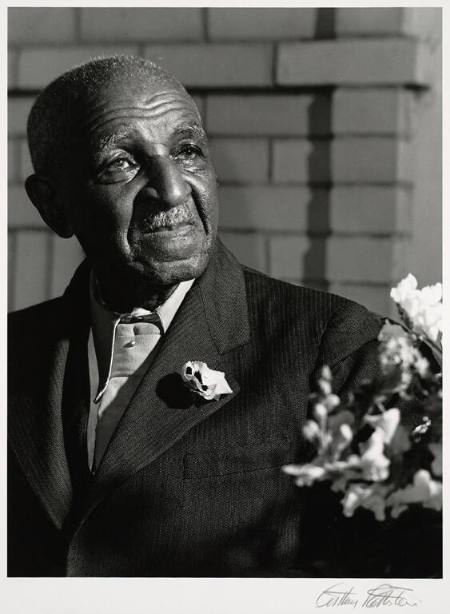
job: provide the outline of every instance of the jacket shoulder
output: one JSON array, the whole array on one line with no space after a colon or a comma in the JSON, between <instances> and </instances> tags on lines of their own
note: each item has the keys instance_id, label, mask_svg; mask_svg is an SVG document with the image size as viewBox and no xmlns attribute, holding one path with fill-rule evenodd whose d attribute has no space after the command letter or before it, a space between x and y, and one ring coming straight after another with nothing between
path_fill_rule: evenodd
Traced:
<instances>
[{"instance_id":1,"label":"jacket shoulder","mask_svg":"<svg viewBox=\"0 0 450 614\"><path fill-rule=\"evenodd\" d=\"M62 305L62 298L56 298L19 310L12 312L8 314L8 339L10 347L21 339L27 339L28 345L37 339L50 335L57 330L61 322L62 315L61 311Z\"/></svg>"},{"instance_id":2,"label":"jacket shoulder","mask_svg":"<svg viewBox=\"0 0 450 614\"><path fill-rule=\"evenodd\" d=\"M43 316L50 315L57 312L60 307L61 301L61 297L53 299L36 304L19 310L13 311L8 314L8 321L9 325L13 326L21 324L25 324L29 322L33 322L37 320L41 320Z\"/></svg>"},{"instance_id":3,"label":"jacket shoulder","mask_svg":"<svg viewBox=\"0 0 450 614\"><path fill-rule=\"evenodd\" d=\"M382 322L382 317L370 311L365 307L353 301L335 294L277 280L251 269L244 267L250 312L260 313L267 324L268 319L278 323L279 329L293 332L301 331L303 338L307 337L320 348L318 360L329 364L340 361L365 344L376 341Z\"/></svg>"},{"instance_id":4,"label":"jacket shoulder","mask_svg":"<svg viewBox=\"0 0 450 614\"><path fill-rule=\"evenodd\" d=\"M39 303L23 309L8 313L8 330L10 334L18 334L24 330L28 332L36 328L36 333L47 334L52 331L57 332L67 329L68 321L80 315L85 316L86 304L89 304L86 300L90 266L87 260L84 260L75 271L66 290L62 296Z\"/></svg>"}]
</instances>

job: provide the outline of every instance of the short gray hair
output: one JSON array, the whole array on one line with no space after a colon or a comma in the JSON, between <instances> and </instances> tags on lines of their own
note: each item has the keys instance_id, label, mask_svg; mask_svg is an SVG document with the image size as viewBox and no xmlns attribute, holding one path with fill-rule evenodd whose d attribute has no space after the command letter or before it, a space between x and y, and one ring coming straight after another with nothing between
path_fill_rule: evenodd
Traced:
<instances>
[{"instance_id":1,"label":"short gray hair","mask_svg":"<svg viewBox=\"0 0 450 614\"><path fill-rule=\"evenodd\" d=\"M119 78L145 78L151 83L166 83L185 91L180 82L172 75L152 61L137 56L123 55L116 55L108 57L95 58L64 73L52 82L39 94L30 111L27 126L28 143L32 162L35 172L47 173L58 172L64 159L64 144L69 144L75 128L79 111L84 102L105 86Z\"/></svg>"}]
</instances>

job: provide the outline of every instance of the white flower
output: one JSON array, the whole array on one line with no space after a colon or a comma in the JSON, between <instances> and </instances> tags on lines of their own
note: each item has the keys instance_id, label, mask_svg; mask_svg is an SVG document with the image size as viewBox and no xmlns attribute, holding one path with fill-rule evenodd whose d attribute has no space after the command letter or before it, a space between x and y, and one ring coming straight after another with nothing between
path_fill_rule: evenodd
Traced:
<instances>
[{"instance_id":1,"label":"white flower","mask_svg":"<svg viewBox=\"0 0 450 614\"><path fill-rule=\"evenodd\" d=\"M361 504L362 500L366 494L366 490L362 486L358 485L352 485L347 492L342 502L343 508L343 512L345 516L349 517L353 516L354 512Z\"/></svg>"},{"instance_id":2,"label":"white flower","mask_svg":"<svg viewBox=\"0 0 450 614\"><path fill-rule=\"evenodd\" d=\"M323 403L329 412L333 410L340 405L340 399L338 395L329 393L324 399Z\"/></svg>"},{"instance_id":3,"label":"white flower","mask_svg":"<svg viewBox=\"0 0 450 614\"><path fill-rule=\"evenodd\" d=\"M422 504L424 508L433 509L437 511L442 510L442 483L433 481L433 492L429 499L423 502Z\"/></svg>"},{"instance_id":4,"label":"white flower","mask_svg":"<svg viewBox=\"0 0 450 614\"><path fill-rule=\"evenodd\" d=\"M392 408L379 415L369 415L365 417L365 421L371 425L375 430L366 442L360 444L361 453L360 466L362 470L362 477L367 480L379 482L385 480L389 475L390 460L384 454L385 445L390 443L396 431L400 421L400 411L396 408Z\"/></svg>"},{"instance_id":5,"label":"white flower","mask_svg":"<svg viewBox=\"0 0 450 614\"><path fill-rule=\"evenodd\" d=\"M325 430L328 415L328 411L325 405L319 402L314 404L312 414L314 418L317 422L319 426L322 430Z\"/></svg>"},{"instance_id":6,"label":"white flower","mask_svg":"<svg viewBox=\"0 0 450 614\"><path fill-rule=\"evenodd\" d=\"M361 479L360 462L360 458L357 454L352 454L345 460L330 462L325 464L325 468L332 474L335 476L331 485L331 490L337 492L346 490L348 482L353 481L357 479Z\"/></svg>"},{"instance_id":7,"label":"white flower","mask_svg":"<svg viewBox=\"0 0 450 614\"><path fill-rule=\"evenodd\" d=\"M298 486L311 486L315 481L323 479L326 475L326 470L322 466L312 463L301 465L287 465L283 466L283 471L289 475L296 476L295 483Z\"/></svg>"},{"instance_id":8,"label":"white flower","mask_svg":"<svg viewBox=\"0 0 450 614\"><path fill-rule=\"evenodd\" d=\"M391 515L394 519L399 517L401 513L402 513L408 509L408 506L405 504L397 504L391 508Z\"/></svg>"},{"instance_id":9,"label":"white flower","mask_svg":"<svg viewBox=\"0 0 450 614\"><path fill-rule=\"evenodd\" d=\"M208 367L206 363L198 361L189 361L182 366L181 375L183 380L191 391L196 394L207 400L217 400L223 394L229 394L233 392L226 380L224 372L212 370Z\"/></svg>"},{"instance_id":10,"label":"white flower","mask_svg":"<svg viewBox=\"0 0 450 614\"><path fill-rule=\"evenodd\" d=\"M362 478L360 472L351 469L347 469L338 477L334 479L331 485L331 490L334 492L345 492L349 481Z\"/></svg>"},{"instance_id":11,"label":"white flower","mask_svg":"<svg viewBox=\"0 0 450 614\"><path fill-rule=\"evenodd\" d=\"M411 448L410 433L410 428L406 428L404 425L400 424L396 430L393 438L389 445L391 453L395 455L402 454Z\"/></svg>"},{"instance_id":12,"label":"white flower","mask_svg":"<svg viewBox=\"0 0 450 614\"><path fill-rule=\"evenodd\" d=\"M391 325L387 320L379 334L380 345L379 356L379 360L381 368L384 374L388 374L400 367L404 375L408 375L405 373L421 356L413 345L412 339L404 329L397 325Z\"/></svg>"},{"instance_id":13,"label":"white flower","mask_svg":"<svg viewBox=\"0 0 450 614\"><path fill-rule=\"evenodd\" d=\"M404 338L408 339L408 334L401 325L391 323L386 319L378 335L378 340L382 342L389 342L392 338L396 339L400 339Z\"/></svg>"},{"instance_id":14,"label":"white flower","mask_svg":"<svg viewBox=\"0 0 450 614\"><path fill-rule=\"evenodd\" d=\"M391 289L390 295L392 299L402 307L415 297L415 293L417 288L417 279L412 274L408 274L407 277L400 281L396 287Z\"/></svg>"},{"instance_id":15,"label":"white flower","mask_svg":"<svg viewBox=\"0 0 450 614\"><path fill-rule=\"evenodd\" d=\"M443 308L442 302L434 305L425 306L418 312L413 320L414 329L417 333L425 335L435 342L437 341L442 330Z\"/></svg>"},{"instance_id":16,"label":"white flower","mask_svg":"<svg viewBox=\"0 0 450 614\"><path fill-rule=\"evenodd\" d=\"M391 441L400 422L400 410L397 408L392 408L380 414L376 415L365 415L365 421L368 422L373 428L382 430L384 443L389 444Z\"/></svg>"},{"instance_id":17,"label":"white flower","mask_svg":"<svg viewBox=\"0 0 450 614\"><path fill-rule=\"evenodd\" d=\"M410 274L398 284L396 288L392 288L390 296L405 313L410 322L409 323L417 334L425 335L435 342L437 341L442 330L442 284L438 283L431 286L427 286L420 290L417 289L417 279Z\"/></svg>"},{"instance_id":18,"label":"white flower","mask_svg":"<svg viewBox=\"0 0 450 614\"><path fill-rule=\"evenodd\" d=\"M384 432L380 429L376 429L365 443L359 445L363 450L361 457L361 465L363 479L373 481L384 481L389 475L389 469L390 461L384 454Z\"/></svg>"},{"instance_id":19,"label":"white flower","mask_svg":"<svg viewBox=\"0 0 450 614\"><path fill-rule=\"evenodd\" d=\"M399 282L396 288L392 288L390 294L391 297L397 304L407 315L412 322L414 319L421 310L421 295L420 290L417 289L417 279L409 273L408 276Z\"/></svg>"},{"instance_id":20,"label":"white flower","mask_svg":"<svg viewBox=\"0 0 450 614\"><path fill-rule=\"evenodd\" d=\"M385 512L386 502L385 498L386 488L376 484L372 485L352 484L348 490L342 502L344 515L348 517L352 517L357 507L362 507L373 512L377 520L381 521L385 520Z\"/></svg>"},{"instance_id":21,"label":"white flower","mask_svg":"<svg viewBox=\"0 0 450 614\"><path fill-rule=\"evenodd\" d=\"M333 459L338 459L342 453L347 447L353 439L353 432L350 426L344 423L345 424L341 424L334 435L330 448L330 453Z\"/></svg>"},{"instance_id":22,"label":"white flower","mask_svg":"<svg viewBox=\"0 0 450 614\"><path fill-rule=\"evenodd\" d=\"M415 357L414 348L411 341L407 336L403 337L397 337L393 337L383 342L381 347L382 357L386 362L399 365L408 366L414 363Z\"/></svg>"},{"instance_id":23,"label":"white flower","mask_svg":"<svg viewBox=\"0 0 450 614\"><path fill-rule=\"evenodd\" d=\"M442 283L437 283L431 286L425 286L421 291L421 298L424 305L432 306L441 302L442 300Z\"/></svg>"},{"instance_id":24,"label":"white flower","mask_svg":"<svg viewBox=\"0 0 450 614\"><path fill-rule=\"evenodd\" d=\"M397 490L390 495L387 500L387 505L393 506L394 508L401 507L403 511L405 505L412 503L421 503L425 507L432 508L438 510L442 509L442 484L432 479L430 474L427 470L421 469L416 472L413 479L413 484L409 484L405 488ZM393 513L398 515L399 511L398 509Z\"/></svg>"},{"instance_id":25,"label":"white flower","mask_svg":"<svg viewBox=\"0 0 450 614\"><path fill-rule=\"evenodd\" d=\"M305 438L306 439L311 442L316 441L320 436L320 429L318 423L313 420L307 420L302 428L302 432Z\"/></svg>"},{"instance_id":26,"label":"white flower","mask_svg":"<svg viewBox=\"0 0 450 614\"><path fill-rule=\"evenodd\" d=\"M415 359L414 367L417 372L421 377L425 378L427 375L429 371L429 364L428 360L424 357L422 356L418 356L416 360Z\"/></svg>"},{"instance_id":27,"label":"white flower","mask_svg":"<svg viewBox=\"0 0 450 614\"><path fill-rule=\"evenodd\" d=\"M328 395L332 393L332 379L333 379L331 371L328 365L324 365L321 370L320 376L317 383L320 391L323 395Z\"/></svg>"},{"instance_id":28,"label":"white flower","mask_svg":"<svg viewBox=\"0 0 450 614\"><path fill-rule=\"evenodd\" d=\"M328 427L330 431L334 432L339 429L341 425L346 424L350 426L354 424L355 420L355 416L350 410L344 409L330 416L328 420Z\"/></svg>"}]
</instances>

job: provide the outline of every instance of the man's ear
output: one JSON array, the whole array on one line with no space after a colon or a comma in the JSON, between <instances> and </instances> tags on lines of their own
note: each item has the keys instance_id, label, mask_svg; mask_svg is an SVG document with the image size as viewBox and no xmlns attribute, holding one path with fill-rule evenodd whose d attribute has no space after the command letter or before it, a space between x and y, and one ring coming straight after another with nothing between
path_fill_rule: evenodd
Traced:
<instances>
[{"instance_id":1,"label":"man's ear","mask_svg":"<svg viewBox=\"0 0 450 614\"><path fill-rule=\"evenodd\" d=\"M58 195L58 193L52 181L40 174L33 174L26 179L25 184L25 188L29 198L38 210L45 223L60 236L67 239L73 235L72 225L66 214L66 210Z\"/></svg>"}]
</instances>

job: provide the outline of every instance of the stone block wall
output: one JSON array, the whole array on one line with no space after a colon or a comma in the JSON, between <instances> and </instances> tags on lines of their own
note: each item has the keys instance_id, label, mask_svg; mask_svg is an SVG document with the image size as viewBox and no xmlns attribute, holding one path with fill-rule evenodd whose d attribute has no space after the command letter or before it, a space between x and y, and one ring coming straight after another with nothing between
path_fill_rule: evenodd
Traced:
<instances>
[{"instance_id":1,"label":"stone block wall","mask_svg":"<svg viewBox=\"0 0 450 614\"><path fill-rule=\"evenodd\" d=\"M337 292L385 314L389 311L388 288L410 269L423 285L440 279L441 143L441 9L395 8L21 8L8 9L9 59L9 131L8 154L9 208L9 309L20 308L61 293L83 255L75 240L61 240L48 231L24 193L23 179L32 172L25 138L26 116L38 91L61 72L94 56L133 52L153 59L174 72L193 94L204 119L221 185L221 237L243 263L279 278Z\"/></svg>"}]
</instances>

